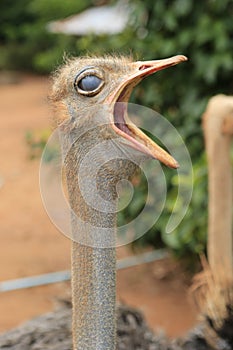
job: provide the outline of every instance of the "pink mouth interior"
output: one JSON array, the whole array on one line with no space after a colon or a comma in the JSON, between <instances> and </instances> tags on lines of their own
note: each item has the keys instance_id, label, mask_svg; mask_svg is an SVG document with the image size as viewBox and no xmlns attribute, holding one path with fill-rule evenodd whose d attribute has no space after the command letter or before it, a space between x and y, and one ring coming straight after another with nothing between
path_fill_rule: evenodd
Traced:
<instances>
[{"instance_id":1,"label":"pink mouth interior","mask_svg":"<svg viewBox=\"0 0 233 350\"><path fill-rule=\"evenodd\" d=\"M124 91L126 88L121 92L121 93L114 106L114 123L116 127L125 133L131 136L132 136L132 134L125 121L124 116L126 112L127 108L127 104L126 102L122 102L120 101L124 100Z\"/></svg>"},{"instance_id":2,"label":"pink mouth interior","mask_svg":"<svg viewBox=\"0 0 233 350\"><path fill-rule=\"evenodd\" d=\"M130 86L126 86L121 92L115 104L114 109L114 123L116 127L125 133L132 137L133 137L133 135L126 122L124 118L125 113L126 115L127 106L127 102L125 101L125 97L128 91L129 87ZM143 65L139 67L139 71L142 71L152 67L153 66L147 65ZM140 75L141 79L142 79L147 75L149 74L146 71L144 75Z\"/></svg>"}]
</instances>

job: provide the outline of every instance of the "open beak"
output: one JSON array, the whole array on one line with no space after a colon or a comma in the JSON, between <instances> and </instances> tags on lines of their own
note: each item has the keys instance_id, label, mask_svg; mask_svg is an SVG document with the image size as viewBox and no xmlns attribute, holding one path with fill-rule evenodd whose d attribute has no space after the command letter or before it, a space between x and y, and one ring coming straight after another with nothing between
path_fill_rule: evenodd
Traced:
<instances>
[{"instance_id":1,"label":"open beak","mask_svg":"<svg viewBox=\"0 0 233 350\"><path fill-rule=\"evenodd\" d=\"M117 90L109 96L108 101L109 103L114 104L114 119L112 126L115 132L130 142L130 146L158 160L171 168L177 168L180 166L175 159L167 152L160 147L145 134L134 124L129 119L127 113L127 103L117 103L120 102L128 102L129 98L134 87L144 78L158 71L187 60L186 56L178 55L167 59L148 61L140 61L132 63L133 68L133 72L122 82Z\"/></svg>"}]
</instances>

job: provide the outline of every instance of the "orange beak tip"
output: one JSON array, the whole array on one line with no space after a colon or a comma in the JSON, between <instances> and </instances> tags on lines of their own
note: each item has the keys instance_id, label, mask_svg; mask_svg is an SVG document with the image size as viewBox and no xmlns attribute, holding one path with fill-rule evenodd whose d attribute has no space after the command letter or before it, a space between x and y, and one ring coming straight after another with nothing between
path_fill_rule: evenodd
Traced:
<instances>
[{"instance_id":1,"label":"orange beak tip","mask_svg":"<svg viewBox=\"0 0 233 350\"><path fill-rule=\"evenodd\" d=\"M178 169L180 166L178 162L174 159L173 158L173 162L169 162L168 164L164 164L167 166L172 169Z\"/></svg>"},{"instance_id":2,"label":"orange beak tip","mask_svg":"<svg viewBox=\"0 0 233 350\"><path fill-rule=\"evenodd\" d=\"M188 57L184 56L185 55L180 55L180 60L183 61L188 61Z\"/></svg>"},{"instance_id":3,"label":"orange beak tip","mask_svg":"<svg viewBox=\"0 0 233 350\"><path fill-rule=\"evenodd\" d=\"M174 169L178 169L180 166L178 162L176 162L174 168Z\"/></svg>"}]
</instances>

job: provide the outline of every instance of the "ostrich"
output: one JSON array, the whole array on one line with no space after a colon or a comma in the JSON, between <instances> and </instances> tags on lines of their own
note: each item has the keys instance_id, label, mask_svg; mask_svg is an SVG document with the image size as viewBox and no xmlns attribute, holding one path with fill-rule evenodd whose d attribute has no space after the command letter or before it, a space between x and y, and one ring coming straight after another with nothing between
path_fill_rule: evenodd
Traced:
<instances>
[{"instance_id":1,"label":"ostrich","mask_svg":"<svg viewBox=\"0 0 233 350\"><path fill-rule=\"evenodd\" d=\"M72 269L73 311L73 345L75 350L115 350L116 329L115 302L115 215L112 204L116 205L117 194L116 183L123 178L129 178L137 167L137 163L145 158L156 158L173 168L178 166L175 160L149 139L128 120L125 107L122 101L127 101L133 87L145 77L161 69L185 60L183 55L164 60L145 62L133 62L129 59L121 58L85 58L72 60L56 73L52 95L52 99L57 108L57 123L60 127L60 131L69 196L72 211ZM226 276L225 270L217 274L205 264L203 274L197 277L193 288L204 319L183 339L167 340L165 336L152 334L137 311L126 308L120 308L118 319L124 334L118 337L118 349L169 350L233 350L233 287L232 276ZM18 328L0 336L0 349L13 350L54 349L58 350L71 349L70 311L67 307L71 304L66 302L66 307L51 313L37 318ZM90 173L93 167L85 169L87 180L96 180L96 185L106 207L104 212L84 200L89 198L83 198L79 184L82 180L79 176L86 154L96 157L86 159L101 164L94 176ZM232 124L223 125L225 133L232 134ZM115 156L107 161L108 148ZM95 153L90 152L98 142L105 147L94 148ZM207 132L211 133L211 127L205 124ZM88 220L86 224L79 220L79 217ZM224 172L225 168L219 167L218 171ZM95 227L94 234L90 229ZM229 216L226 222L231 222Z\"/></svg>"},{"instance_id":2,"label":"ostrich","mask_svg":"<svg viewBox=\"0 0 233 350\"><path fill-rule=\"evenodd\" d=\"M75 350L116 350L116 318L115 314L116 264L115 248L116 240L116 217L117 193L116 187L119 180L124 179L129 179L134 173L138 163L145 158L157 159L171 168L177 168L178 164L173 157L161 148L132 123L128 120L126 104L134 87L144 78L160 70L177 64L188 59L184 56L180 55L166 59L141 62L133 62L130 58L116 57L109 57L101 58L91 57L77 58L70 61L56 73L51 98L58 112L56 119L60 129L61 141L64 157L65 172L69 201L71 209L72 247L72 293L73 315L73 346ZM80 175L84 166L86 189L82 188L83 176ZM98 193L89 193L94 182ZM93 169L93 165L97 164L98 170Z\"/></svg>"}]
</instances>

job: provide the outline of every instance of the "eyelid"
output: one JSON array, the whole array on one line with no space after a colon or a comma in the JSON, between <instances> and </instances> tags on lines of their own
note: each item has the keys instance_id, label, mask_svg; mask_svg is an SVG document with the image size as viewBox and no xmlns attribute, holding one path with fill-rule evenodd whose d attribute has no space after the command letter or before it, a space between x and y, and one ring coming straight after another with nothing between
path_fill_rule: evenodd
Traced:
<instances>
[{"instance_id":1,"label":"eyelid","mask_svg":"<svg viewBox=\"0 0 233 350\"><path fill-rule=\"evenodd\" d=\"M86 67L77 74L74 81L74 87L76 91L82 95L89 96L93 96L97 94L103 87L104 83L105 84L103 72L98 69L97 69L94 67ZM89 91L85 91L79 88L78 84L83 78L87 76L90 76L93 75L101 79L101 83L100 84L95 90Z\"/></svg>"}]
</instances>

